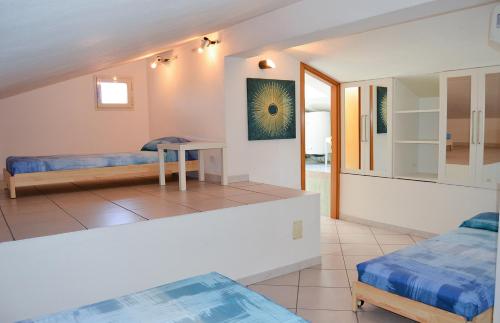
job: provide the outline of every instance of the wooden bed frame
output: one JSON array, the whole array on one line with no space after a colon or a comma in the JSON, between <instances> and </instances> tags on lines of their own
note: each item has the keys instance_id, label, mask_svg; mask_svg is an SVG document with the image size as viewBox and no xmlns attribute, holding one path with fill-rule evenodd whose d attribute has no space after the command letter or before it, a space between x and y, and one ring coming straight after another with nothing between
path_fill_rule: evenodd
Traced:
<instances>
[{"instance_id":1,"label":"wooden bed frame","mask_svg":"<svg viewBox=\"0 0 500 323\"><path fill-rule=\"evenodd\" d=\"M110 178L119 178L135 176L159 176L159 166L157 162L152 164L145 164L121 166L106 167L56 171L26 173L11 175L8 170L3 169L4 179L8 190L12 199L16 198L16 188L21 187L50 184L76 182L86 180L96 180ZM178 162L167 162L165 165L165 174L179 173ZM199 163L197 159L190 161L186 161L186 171L199 171Z\"/></svg>"},{"instance_id":2,"label":"wooden bed frame","mask_svg":"<svg viewBox=\"0 0 500 323\"><path fill-rule=\"evenodd\" d=\"M418 322L433 323L462 323L469 322L463 317L444 310L388 292L358 281L353 283L352 298L352 305L355 312L366 302L403 316ZM493 323L493 307L486 311L473 318L472 323Z\"/></svg>"}]
</instances>

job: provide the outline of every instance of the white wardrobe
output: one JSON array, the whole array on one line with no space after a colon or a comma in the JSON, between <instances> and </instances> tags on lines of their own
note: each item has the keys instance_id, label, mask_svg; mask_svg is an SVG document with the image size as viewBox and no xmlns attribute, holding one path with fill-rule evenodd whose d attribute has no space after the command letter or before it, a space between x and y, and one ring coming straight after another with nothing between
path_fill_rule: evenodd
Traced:
<instances>
[{"instance_id":1,"label":"white wardrobe","mask_svg":"<svg viewBox=\"0 0 500 323\"><path fill-rule=\"evenodd\" d=\"M412 76L346 83L341 85L341 126L342 144L341 169L342 173L389 177L495 189L500 180L500 66Z\"/></svg>"}]
</instances>

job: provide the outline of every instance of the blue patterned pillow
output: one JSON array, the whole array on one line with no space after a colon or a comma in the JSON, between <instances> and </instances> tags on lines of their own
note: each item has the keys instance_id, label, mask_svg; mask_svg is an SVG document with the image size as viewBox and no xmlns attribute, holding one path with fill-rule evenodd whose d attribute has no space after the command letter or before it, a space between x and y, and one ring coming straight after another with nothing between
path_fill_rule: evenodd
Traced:
<instances>
[{"instance_id":1,"label":"blue patterned pillow","mask_svg":"<svg viewBox=\"0 0 500 323\"><path fill-rule=\"evenodd\" d=\"M499 220L499 212L484 212L477 215L470 219L463 222L459 227L467 227L471 228L487 230L491 231L498 232Z\"/></svg>"},{"instance_id":2,"label":"blue patterned pillow","mask_svg":"<svg viewBox=\"0 0 500 323\"><path fill-rule=\"evenodd\" d=\"M176 137L162 137L164 138L153 139L155 140L150 141L143 146L141 150L142 151L157 151L157 146L158 144L167 143L182 143L191 141L184 138Z\"/></svg>"}]
</instances>

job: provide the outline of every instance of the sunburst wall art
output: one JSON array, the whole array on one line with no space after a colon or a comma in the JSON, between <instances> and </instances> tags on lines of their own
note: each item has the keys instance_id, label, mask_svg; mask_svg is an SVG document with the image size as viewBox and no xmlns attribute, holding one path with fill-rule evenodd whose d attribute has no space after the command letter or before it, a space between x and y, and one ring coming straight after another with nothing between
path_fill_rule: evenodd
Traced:
<instances>
[{"instance_id":1,"label":"sunburst wall art","mask_svg":"<svg viewBox=\"0 0 500 323\"><path fill-rule=\"evenodd\" d=\"M377 99L377 134L383 134L387 133L387 87L377 87L376 91Z\"/></svg>"},{"instance_id":2,"label":"sunburst wall art","mask_svg":"<svg viewBox=\"0 0 500 323\"><path fill-rule=\"evenodd\" d=\"M295 81L287 80L277 80L267 79L247 78L247 102L248 124L248 140L258 140L287 139L296 138L295 105Z\"/></svg>"}]
</instances>

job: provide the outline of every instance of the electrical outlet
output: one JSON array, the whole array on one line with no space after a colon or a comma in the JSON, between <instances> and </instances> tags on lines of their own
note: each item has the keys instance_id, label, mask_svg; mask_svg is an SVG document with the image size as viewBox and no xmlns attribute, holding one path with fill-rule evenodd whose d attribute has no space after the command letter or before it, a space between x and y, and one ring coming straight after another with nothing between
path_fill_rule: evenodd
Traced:
<instances>
[{"instance_id":1,"label":"electrical outlet","mask_svg":"<svg viewBox=\"0 0 500 323\"><path fill-rule=\"evenodd\" d=\"M292 235L293 240L302 239L303 235L303 222L302 220L298 220L293 222L293 226Z\"/></svg>"}]
</instances>

